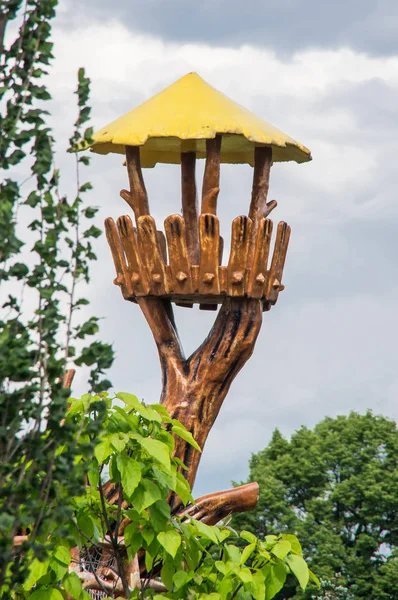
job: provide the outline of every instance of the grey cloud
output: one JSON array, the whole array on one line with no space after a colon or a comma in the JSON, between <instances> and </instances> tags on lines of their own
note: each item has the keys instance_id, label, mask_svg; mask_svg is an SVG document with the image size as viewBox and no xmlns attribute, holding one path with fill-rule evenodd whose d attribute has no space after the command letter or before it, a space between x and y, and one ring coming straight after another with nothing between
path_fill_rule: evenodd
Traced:
<instances>
[{"instance_id":1,"label":"grey cloud","mask_svg":"<svg viewBox=\"0 0 398 600\"><path fill-rule=\"evenodd\" d=\"M381 0L377 2L370 0L338 0L334 2L320 2L316 0L252 0L248 2L241 0L202 0L198 2L182 0L115 0L110 4L107 0L88 0L85 4L86 14L102 19L117 18L133 30L159 36L167 40L182 42L205 42L214 45L227 45L236 47L242 44L251 44L270 48L281 54L287 54L310 47L334 48L338 46L347 46L373 54L394 54L398 48L397 28L398 24L398 6L395 0ZM72 5L81 8L79 0L72 0Z\"/></svg>"}]
</instances>

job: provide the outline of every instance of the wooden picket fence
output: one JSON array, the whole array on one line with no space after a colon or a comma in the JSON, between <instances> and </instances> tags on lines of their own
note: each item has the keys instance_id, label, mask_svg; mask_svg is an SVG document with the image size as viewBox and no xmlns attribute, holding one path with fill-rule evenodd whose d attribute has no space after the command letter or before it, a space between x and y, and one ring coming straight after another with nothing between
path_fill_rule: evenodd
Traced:
<instances>
[{"instance_id":1,"label":"wooden picket fence","mask_svg":"<svg viewBox=\"0 0 398 600\"><path fill-rule=\"evenodd\" d=\"M165 219L165 235L157 229L154 218L149 215L138 217L136 229L128 215L119 217L116 225L112 218L106 219L105 224L107 238L112 254L116 270L115 284L120 286L124 298L131 301L150 296L169 298L179 305L191 307L195 303L199 303L202 308L213 309L227 297L244 297L261 299L266 310L276 303L279 292L283 290L282 277L290 235L290 227L284 222L278 223L272 259L269 261L273 222L269 219L262 219L258 224L256 232L252 232L253 221L247 216L236 217L232 224L231 248L227 267L221 265L223 243L220 234L219 220L214 214L201 214L198 219L200 257L199 264L191 264L187 244L185 219L180 215L171 215Z\"/></svg>"}]
</instances>

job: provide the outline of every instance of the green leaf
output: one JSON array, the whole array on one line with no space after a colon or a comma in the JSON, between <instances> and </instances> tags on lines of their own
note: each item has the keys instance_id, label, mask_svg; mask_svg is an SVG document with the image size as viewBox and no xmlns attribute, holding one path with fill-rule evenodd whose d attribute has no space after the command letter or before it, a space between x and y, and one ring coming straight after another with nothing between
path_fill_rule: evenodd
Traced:
<instances>
[{"instance_id":1,"label":"green leaf","mask_svg":"<svg viewBox=\"0 0 398 600\"><path fill-rule=\"evenodd\" d=\"M107 439L102 442L101 442L95 447L94 452L95 456L97 459L99 464L102 464L114 451L114 450L109 439Z\"/></svg>"},{"instance_id":2,"label":"green leaf","mask_svg":"<svg viewBox=\"0 0 398 600\"><path fill-rule=\"evenodd\" d=\"M168 558L164 561L161 571L161 579L162 581L169 591L171 591L173 587L173 576L175 572L175 569L173 561Z\"/></svg>"},{"instance_id":3,"label":"green leaf","mask_svg":"<svg viewBox=\"0 0 398 600\"><path fill-rule=\"evenodd\" d=\"M160 532L157 537L158 541L167 552L175 559L176 554L181 543L181 538L179 534L174 530L169 530L165 532Z\"/></svg>"},{"instance_id":4,"label":"green leaf","mask_svg":"<svg viewBox=\"0 0 398 600\"><path fill-rule=\"evenodd\" d=\"M143 405L135 395L123 392L120 393L116 394L116 398L122 400L128 407L133 409L137 411L143 418L149 421L154 421L162 424L162 419L158 412L149 406L147 407Z\"/></svg>"},{"instance_id":5,"label":"green leaf","mask_svg":"<svg viewBox=\"0 0 398 600\"><path fill-rule=\"evenodd\" d=\"M196 530L199 535L217 544L219 540L218 539L217 530L215 527L207 525L198 520L192 519L191 524Z\"/></svg>"},{"instance_id":6,"label":"green leaf","mask_svg":"<svg viewBox=\"0 0 398 600\"><path fill-rule=\"evenodd\" d=\"M247 568L240 569L238 572L238 573L239 580L240 578L243 583L250 583L253 581L253 577L251 572L249 568L245 567Z\"/></svg>"},{"instance_id":7,"label":"green leaf","mask_svg":"<svg viewBox=\"0 0 398 600\"><path fill-rule=\"evenodd\" d=\"M164 500L160 500L152 504L149 508L150 518L153 526L156 531L162 530L170 519L170 507L168 503Z\"/></svg>"},{"instance_id":8,"label":"green leaf","mask_svg":"<svg viewBox=\"0 0 398 600\"><path fill-rule=\"evenodd\" d=\"M32 561L29 571L29 574L24 584L24 589L29 590L47 573L49 565L49 561L41 562L37 558Z\"/></svg>"},{"instance_id":9,"label":"green leaf","mask_svg":"<svg viewBox=\"0 0 398 600\"><path fill-rule=\"evenodd\" d=\"M282 588L285 582L287 574L283 563L272 564L274 565L268 564L263 570L265 577L266 591L265 600L271 600Z\"/></svg>"},{"instance_id":10,"label":"green leaf","mask_svg":"<svg viewBox=\"0 0 398 600\"><path fill-rule=\"evenodd\" d=\"M295 554L302 555L302 548L300 543L298 539L295 535L291 534L281 534L281 538L291 543L291 552Z\"/></svg>"},{"instance_id":11,"label":"green leaf","mask_svg":"<svg viewBox=\"0 0 398 600\"><path fill-rule=\"evenodd\" d=\"M141 469L139 463L135 460L125 454L121 454L116 457L117 465L118 469L121 475L121 480L125 493L129 496L131 496L139 483L141 479Z\"/></svg>"},{"instance_id":12,"label":"green leaf","mask_svg":"<svg viewBox=\"0 0 398 600\"><path fill-rule=\"evenodd\" d=\"M256 544L257 542L257 537L252 533L248 531L244 530L240 532L240 536L243 540L247 541L251 544Z\"/></svg>"},{"instance_id":13,"label":"green leaf","mask_svg":"<svg viewBox=\"0 0 398 600\"><path fill-rule=\"evenodd\" d=\"M138 528L136 523L131 523L125 528L124 533L125 542L127 549L129 558L134 557L138 550L142 547L142 543L143 539L141 533Z\"/></svg>"},{"instance_id":14,"label":"green leaf","mask_svg":"<svg viewBox=\"0 0 398 600\"><path fill-rule=\"evenodd\" d=\"M304 559L300 556L294 555L296 554L292 554L288 556L286 560L292 572L296 577L299 582L301 588L304 591L308 583L310 575L308 566Z\"/></svg>"},{"instance_id":15,"label":"green leaf","mask_svg":"<svg viewBox=\"0 0 398 600\"><path fill-rule=\"evenodd\" d=\"M109 440L111 444L115 451L119 452L123 451L128 441L128 437L118 433L119 434L114 434L110 436Z\"/></svg>"},{"instance_id":16,"label":"green leaf","mask_svg":"<svg viewBox=\"0 0 398 600\"><path fill-rule=\"evenodd\" d=\"M248 545L243 549L240 561L241 564L244 564L248 559L256 548L256 544L254 543Z\"/></svg>"},{"instance_id":17,"label":"green leaf","mask_svg":"<svg viewBox=\"0 0 398 600\"><path fill-rule=\"evenodd\" d=\"M320 581L316 575L309 569L309 579L310 579L317 585L318 589L321 585Z\"/></svg>"},{"instance_id":18,"label":"green leaf","mask_svg":"<svg viewBox=\"0 0 398 600\"><path fill-rule=\"evenodd\" d=\"M71 558L69 550L65 547L63 546L59 546L54 553L53 556L57 561L64 565L69 566L70 562L71 562Z\"/></svg>"},{"instance_id":19,"label":"green leaf","mask_svg":"<svg viewBox=\"0 0 398 600\"><path fill-rule=\"evenodd\" d=\"M190 432L180 426L176 425L173 425L172 430L173 433L177 435L181 438L186 441L192 446L200 452L201 452L201 448L200 447L195 440Z\"/></svg>"},{"instance_id":20,"label":"green leaf","mask_svg":"<svg viewBox=\"0 0 398 600\"><path fill-rule=\"evenodd\" d=\"M138 440L140 444L146 451L150 456L160 463L170 471L170 451L167 445L155 439L149 438L143 438Z\"/></svg>"},{"instance_id":21,"label":"green leaf","mask_svg":"<svg viewBox=\"0 0 398 600\"><path fill-rule=\"evenodd\" d=\"M64 600L62 593L58 589L52 588L38 588L29 596L30 600Z\"/></svg>"},{"instance_id":22,"label":"green leaf","mask_svg":"<svg viewBox=\"0 0 398 600\"><path fill-rule=\"evenodd\" d=\"M190 580L190 576L189 575L186 571L180 570L173 575L173 581L175 586L175 590L178 590L185 585L186 582Z\"/></svg>"},{"instance_id":23,"label":"green leaf","mask_svg":"<svg viewBox=\"0 0 398 600\"><path fill-rule=\"evenodd\" d=\"M271 547L271 552L280 559L283 560L286 556L291 550L291 545L289 541L285 540L278 541L272 549Z\"/></svg>"},{"instance_id":24,"label":"green leaf","mask_svg":"<svg viewBox=\"0 0 398 600\"><path fill-rule=\"evenodd\" d=\"M75 600L79 600L80 595L82 590L82 584L78 576L74 573L68 573L64 578L62 582L63 587L67 593Z\"/></svg>"},{"instance_id":25,"label":"green leaf","mask_svg":"<svg viewBox=\"0 0 398 600\"><path fill-rule=\"evenodd\" d=\"M189 502L194 502L189 484L186 480L181 473L177 472L176 477L177 477L176 482L175 490L178 495L181 499L185 505Z\"/></svg>"},{"instance_id":26,"label":"green leaf","mask_svg":"<svg viewBox=\"0 0 398 600\"><path fill-rule=\"evenodd\" d=\"M156 502L161 500L161 493L157 485L152 481L147 479L143 479L142 484L144 489L143 498L143 509L148 508Z\"/></svg>"}]
</instances>

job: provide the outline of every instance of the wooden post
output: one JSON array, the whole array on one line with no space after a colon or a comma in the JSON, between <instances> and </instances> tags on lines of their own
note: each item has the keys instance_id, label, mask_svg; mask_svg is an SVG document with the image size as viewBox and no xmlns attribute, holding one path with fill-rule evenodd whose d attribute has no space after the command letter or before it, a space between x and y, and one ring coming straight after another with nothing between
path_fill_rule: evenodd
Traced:
<instances>
[{"instance_id":1,"label":"wooden post","mask_svg":"<svg viewBox=\"0 0 398 600\"><path fill-rule=\"evenodd\" d=\"M179 419L192 434L202 449L234 378L252 354L262 321L262 303L258 300L242 298L227 298L222 305L212 329L203 343L189 358L185 358L175 325L169 315L165 304L158 298L139 298L138 302L151 329L157 346L162 370L163 387L161 401L174 419ZM192 486L195 480L201 454L181 438L176 438L175 454L189 469L182 472ZM173 493L169 503L173 512L179 511L181 504L179 498Z\"/></svg>"},{"instance_id":2,"label":"wooden post","mask_svg":"<svg viewBox=\"0 0 398 600\"><path fill-rule=\"evenodd\" d=\"M196 157L196 153L192 152L183 152L181 155L181 181L182 203L182 214L185 221L186 240L189 258L191 265L199 265L199 250L198 219L197 195L195 175Z\"/></svg>"},{"instance_id":3,"label":"wooden post","mask_svg":"<svg viewBox=\"0 0 398 600\"><path fill-rule=\"evenodd\" d=\"M206 160L202 190L202 199L201 214L209 213L210 214L216 215L217 211L217 200L219 192L220 170L221 135L217 134L215 138L206 140Z\"/></svg>"},{"instance_id":4,"label":"wooden post","mask_svg":"<svg viewBox=\"0 0 398 600\"><path fill-rule=\"evenodd\" d=\"M251 242L248 255L248 267L253 261L258 228L262 219L266 217L276 205L276 200L267 204L267 198L269 187L270 170L272 163L272 148L268 147L256 147L254 152L255 162L253 177L252 194L249 215L253 222L251 238Z\"/></svg>"},{"instance_id":5,"label":"wooden post","mask_svg":"<svg viewBox=\"0 0 398 600\"><path fill-rule=\"evenodd\" d=\"M127 169L130 186L130 201L128 201L124 190L122 190L121 195L130 205L133 209L137 223L139 217L145 215L149 215L149 206L147 194L142 174L140 159L140 148L137 146L126 146L126 155Z\"/></svg>"}]
</instances>

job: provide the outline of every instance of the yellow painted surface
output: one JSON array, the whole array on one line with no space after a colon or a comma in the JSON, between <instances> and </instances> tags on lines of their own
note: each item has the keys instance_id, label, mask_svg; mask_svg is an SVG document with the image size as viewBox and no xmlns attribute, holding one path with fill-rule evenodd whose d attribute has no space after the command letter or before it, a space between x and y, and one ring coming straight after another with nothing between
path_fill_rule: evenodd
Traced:
<instances>
[{"instance_id":1,"label":"yellow painted surface","mask_svg":"<svg viewBox=\"0 0 398 600\"><path fill-rule=\"evenodd\" d=\"M205 158L206 152L205 139L214 138L217 133L222 134L221 163L248 163L253 165L254 157L254 146L259 145L273 146L273 161L289 161L304 162L312 159L310 151L301 144L229 98L208 84L196 73L189 73L137 107L95 133L92 151L102 154L111 152L124 154L126 145L141 146L141 163L143 167L153 167L157 162L179 164L181 152L192 151L196 152L198 158Z\"/></svg>"}]
</instances>

